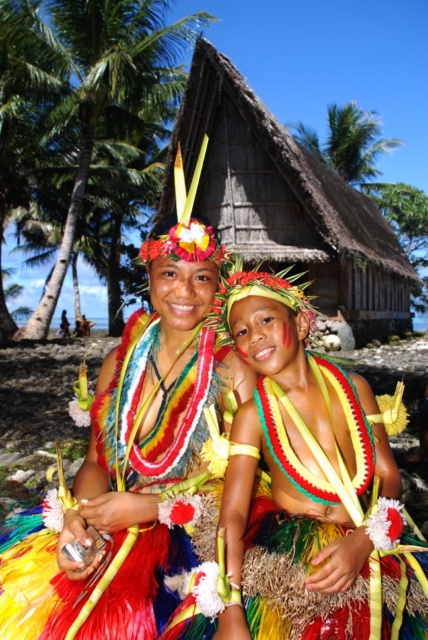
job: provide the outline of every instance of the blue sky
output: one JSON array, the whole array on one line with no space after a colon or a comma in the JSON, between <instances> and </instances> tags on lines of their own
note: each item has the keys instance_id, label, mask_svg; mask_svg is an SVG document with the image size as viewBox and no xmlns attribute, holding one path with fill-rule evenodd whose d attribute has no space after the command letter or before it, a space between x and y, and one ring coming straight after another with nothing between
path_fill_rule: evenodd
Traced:
<instances>
[{"instance_id":1,"label":"blue sky","mask_svg":"<svg viewBox=\"0 0 428 640\"><path fill-rule=\"evenodd\" d=\"M405 146L379 160L376 167L383 173L382 180L388 182L405 182L428 192L428 84L427 80L428 56L426 37L428 30L428 0L289 0L176 0L169 15L168 22L198 11L207 11L219 19L202 33L220 52L229 57L256 93L283 124L302 122L315 129L323 141L327 132L326 111L329 104L335 103L341 106L355 100L362 109L376 111L381 121L384 138L401 138ZM107 300L105 292L89 269L81 264L79 270L82 289L82 310L89 317L106 317ZM25 292L18 302L34 308L40 296L47 269L28 270L19 268L13 280L25 286ZM69 317L73 318L71 279L67 277L55 316L59 316L63 308L69 309ZM18 259L8 254L14 243L9 239L3 254L5 267L20 265ZM192 53L190 49L182 63L189 65Z\"/></svg>"}]
</instances>

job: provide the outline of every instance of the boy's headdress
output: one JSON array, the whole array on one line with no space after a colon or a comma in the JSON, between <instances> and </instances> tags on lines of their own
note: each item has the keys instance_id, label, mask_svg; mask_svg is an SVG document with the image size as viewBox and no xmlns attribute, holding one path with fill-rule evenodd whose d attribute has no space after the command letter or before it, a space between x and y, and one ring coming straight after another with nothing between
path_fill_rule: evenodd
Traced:
<instances>
[{"instance_id":1,"label":"boy's headdress","mask_svg":"<svg viewBox=\"0 0 428 640\"><path fill-rule=\"evenodd\" d=\"M304 311L307 315L310 323L309 338L313 338L316 331L316 311L309 301L314 298L305 296L304 290L311 283L295 284L302 274L286 276L292 268L291 266L275 275L265 272L254 271L248 272L236 271L226 279L222 277L219 290L214 296L212 312L207 317L207 325L217 333L221 334L220 344L228 344L233 343L229 322L230 312L234 303L249 296L261 296L277 300L296 312Z\"/></svg>"},{"instance_id":2,"label":"boy's headdress","mask_svg":"<svg viewBox=\"0 0 428 640\"><path fill-rule=\"evenodd\" d=\"M202 144L189 192L187 194L183 167L181 149L179 144L174 166L174 179L177 215L177 223L167 233L146 239L140 250L140 257L146 265L156 258L169 256L174 260L184 260L188 262L211 260L219 264L229 260L229 255L214 234L213 227L191 217L193 207L208 143L208 136L205 135Z\"/></svg>"}]
</instances>

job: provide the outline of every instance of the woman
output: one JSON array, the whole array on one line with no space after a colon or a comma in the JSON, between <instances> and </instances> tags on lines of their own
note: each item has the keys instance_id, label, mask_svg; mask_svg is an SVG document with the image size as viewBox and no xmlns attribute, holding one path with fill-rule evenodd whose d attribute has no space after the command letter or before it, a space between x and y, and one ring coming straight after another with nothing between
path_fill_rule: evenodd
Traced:
<instances>
[{"instance_id":1,"label":"woman","mask_svg":"<svg viewBox=\"0 0 428 640\"><path fill-rule=\"evenodd\" d=\"M197 561L185 529L173 523L191 524L193 518L183 513L193 506L184 500L184 509L174 511L174 501L167 515L159 508L173 487L178 494L194 483L196 491L207 477L200 451L210 435L203 411L214 402L222 410L221 393L232 389L239 404L249 398L256 379L230 350L215 347L215 335L201 325L218 285L219 270L228 258L212 228L192 218L187 223L174 225L167 233L155 231L143 245L140 254L148 269L151 301L156 313L150 317L141 311L132 316L125 330L121 345L108 355L102 366L97 385L97 397L91 410L93 429L86 458L76 477L73 490L75 504L65 512L64 526L58 539L57 558L61 572L52 578L48 594L39 577L31 582L34 599L14 597L19 589L7 556L2 577L4 592L0 600L0 622L9 639L19 638L112 638L148 640L155 637L174 609L176 601L163 585L163 575L196 566ZM87 530L89 525L113 538L112 555L126 555L118 574L106 586L99 582L99 569L110 549L102 551L90 564L68 560L61 550L76 538L86 550L93 544ZM43 546L43 566L50 580L48 565L52 566L51 550L55 538L52 534L44 545L31 539L29 544ZM32 633L27 637L20 624L24 616ZM92 612L87 598L99 596L99 601ZM128 543L133 545L128 555L121 552ZM6 597L9 603L1 609L1 600Z\"/></svg>"}]
</instances>

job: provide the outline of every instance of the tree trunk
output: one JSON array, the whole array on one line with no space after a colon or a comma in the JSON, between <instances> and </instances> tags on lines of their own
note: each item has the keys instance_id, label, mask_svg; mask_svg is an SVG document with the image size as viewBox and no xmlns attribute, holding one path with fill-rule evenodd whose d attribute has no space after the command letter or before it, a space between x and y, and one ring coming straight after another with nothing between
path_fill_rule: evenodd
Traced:
<instances>
[{"instance_id":1,"label":"tree trunk","mask_svg":"<svg viewBox=\"0 0 428 640\"><path fill-rule=\"evenodd\" d=\"M50 325L60 295L72 252L77 222L85 192L91 163L94 138L94 127L86 124L82 145L78 170L72 193L70 205L68 212L58 259L47 287L38 307L23 327L17 331L13 337L14 340L31 339L37 340L47 338Z\"/></svg>"},{"instance_id":2,"label":"tree trunk","mask_svg":"<svg viewBox=\"0 0 428 640\"><path fill-rule=\"evenodd\" d=\"M0 274L0 337L3 339L10 339L18 329L18 327L11 316L7 307L6 302L3 285L3 278ZM2 255L2 243L0 237L0 273L1 275ZM3 222L4 216L0 214L0 230L3 230Z\"/></svg>"},{"instance_id":3,"label":"tree trunk","mask_svg":"<svg viewBox=\"0 0 428 640\"><path fill-rule=\"evenodd\" d=\"M73 283L74 303L75 321L81 318L80 292L79 288L77 268L78 253L73 251L71 258L72 275Z\"/></svg>"},{"instance_id":4,"label":"tree trunk","mask_svg":"<svg viewBox=\"0 0 428 640\"><path fill-rule=\"evenodd\" d=\"M121 337L125 325L123 317L122 294L120 286L120 256L121 234L121 217L119 213L114 213L114 223L113 227L109 259L108 260L107 291L108 295L108 335L114 337Z\"/></svg>"}]
</instances>

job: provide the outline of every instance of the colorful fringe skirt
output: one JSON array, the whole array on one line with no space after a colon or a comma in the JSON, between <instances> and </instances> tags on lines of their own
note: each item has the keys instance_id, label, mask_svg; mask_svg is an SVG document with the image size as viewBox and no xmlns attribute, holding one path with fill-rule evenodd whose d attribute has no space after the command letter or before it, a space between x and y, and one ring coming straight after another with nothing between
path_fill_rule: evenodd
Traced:
<instances>
[{"instance_id":1,"label":"colorful fringe skirt","mask_svg":"<svg viewBox=\"0 0 428 640\"><path fill-rule=\"evenodd\" d=\"M0 539L0 640L63 640L96 585L91 583L91 577L83 581L70 581L63 572L59 572L56 561L56 547L58 535L44 528L40 508L18 514L9 524L8 530ZM176 596L165 588L163 579L165 574L187 571L198 564L188 536L181 527L175 527L171 530L161 523L151 525L143 524L137 540L129 555L76 636L77 640L153 640L172 614L178 603ZM118 550L127 532L113 534L112 558Z\"/></svg>"},{"instance_id":2,"label":"colorful fringe skirt","mask_svg":"<svg viewBox=\"0 0 428 640\"><path fill-rule=\"evenodd\" d=\"M259 497L254 500L244 541L245 549L242 583L247 620L253 640L370 640L369 570L367 561L352 587L346 593L324 594L304 590L304 578L320 569L311 565L311 561L321 548L346 534L352 527L305 516L292 516L282 510L269 498ZM408 582L402 624L397 637L401 640L428 640L428 600L411 567L406 565ZM397 602L400 596L401 565L397 558L393 555L381 557L382 593L382 640L390 639ZM178 616L191 605L191 594L182 603L175 613L171 624L162 636L163 640L207 640L215 634L215 623L200 614L178 624L174 623ZM217 520L215 505L211 511L206 509L193 535L193 544L202 562L214 560L214 543ZM428 553L416 553L416 557L426 574L428 570ZM412 540L402 540L404 544L428 545Z\"/></svg>"}]
</instances>

